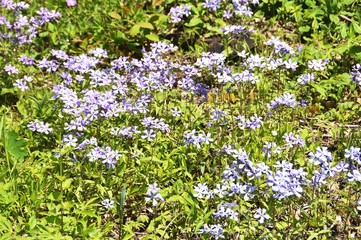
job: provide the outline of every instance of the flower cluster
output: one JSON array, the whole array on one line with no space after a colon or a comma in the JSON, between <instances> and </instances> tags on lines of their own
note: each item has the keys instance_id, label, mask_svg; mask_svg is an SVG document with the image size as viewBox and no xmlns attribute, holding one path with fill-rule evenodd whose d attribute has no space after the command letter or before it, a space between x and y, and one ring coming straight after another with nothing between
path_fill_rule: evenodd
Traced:
<instances>
[{"instance_id":1,"label":"flower cluster","mask_svg":"<svg viewBox=\"0 0 361 240\"><path fill-rule=\"evenodd\" d=\"M309 153L310 161L314 163L316 165L320 167L320 170L315 170L312 179L312 184L315 186L321 185L326 183L326 178L330 176L334 176L335 172L335 171L332 166L333 165L332 163L333 157L326 147L317 147L316 151L315 153L311 152Z\"/></svg>"},{"instance_id":2,"label":"flower cluster","mask_svg":"<svg viewBox=\"0 0 361 240\"><path fill-rule=\"evenodd\" d=\"M325 70L326 66L330 61L329 60L315 59L313 60L309 60L307 63L310 70L318 71L322 71Z\"/></svg>"},{"instance_id":3,"label":"flower cluster","mask_svg":"<svg viewBox=\"0 0 361 240\"><path fill-rule=\"evenodd\" d=\"M177 23L181 22L182 18L185 16L187 17L191 15L191 6L187 5L183 5L185 6L181 6L173 7L171 8L169 14L171 17L170 23Z\"/></svg>"},{"instance_id":4,"label":"flower cluster","mask_svg":"<svg viewBox=\"0 0 361 240\"><path fill-rule=\"evenodd\" d=\"M224 238L224 234L223 236L224 230L220 224L212 225L204 224L202 229L199 230L199 233L202 234L208 234L215 238L215 239Z\"/></svg>"},{"instance_id":5,"label":"flower cluster","mask_svg":"<svg viewBox=\"0 0 361 240\"><path fill-rule=\"evenodd\" d=\"M235 25L232 25L224 27L221 29L224 34L242 34L246 33L246 27L242 26Z\"/></svg>"},{"instance_id":6,"label":"flower cluster","mask_svg":"<svg viewBox=\"0 0 361 240\"><path fill-rule=\"evenodd\" d=\"M210 70L215 67L217 68L219 66L224 66L226 57L223 54L219 53L214 53L206 52L201 54L201 58L198 58L196 63L194 64L202 68L207 68Z\"/></svg>"},{"instance_id":7,"label":"flower cluster","mask_svg":"<svg viewBox=\"0 0 361 240\"><path fill-rule=\"evenodd\" d=\"M235 211L234 208L237 205L234 203L225 203L220 205L219 204L217 212L213 213L216 219L220 218L229 219L227 218L234 220L234 221L238 221L238 212Z\"/></svg>"},{"instance_id":8,"label":"flower cluster","mask_svg":"<svg viewBox=\"0 0 361 240\"><path fill-rule=\"evenodd\" d=\"M304 74L298 77L300 78L297 79L297 83L298 82L303 85L304 85L315 80L315 77L313 73L308 73Z\"/></svg>"},{"instance_id":9,"label":"flower cluster","mask_svg":"<svg viewBox=\"0 0 361 240\"><path fill-rule=\"evenodd\" d=\"M247 119L243 116L241 115L237 116L234 118L236 121L238 125L241 129L245 129L248 128L254 130L260 128L262 125L263 124L262 117L261 117L256 114Z\"/></svg>"},{"instance_id":10,"label":"flower cluster","mask_svg":"<svg viewBox=\"0 0 361 240\"><path fill-rule=\"evenodd\" d=\"M6 65L4 68L5 72L7 72L8 75L16 74L20 71L14 66L9 64L10 65Z\"/></svg>"},{"instance_id":11,"label":"flower cluster","mask_svg":"<svg viewBox=\"0 0 361 240\"><path fill-rule=\"evenodd\" d=\"M278 54L282 56L283 54L287 54L294 55L295 53L295 52L291 46L290 46L286 43L280 40L279 37L275 37L271 36L273 37L264 44L268 45L273 46L274 50L274 54Z\"/></svg>"},{"instance_id":12,"label":"flower cluster","mask_svg":"<svg viewBox=\"0 0 361 240\"><path fill-rule=\"evenodd\" d=\"M348 181L352 182L353 181L361 182L361 173L359 167L361 164L361 152L360 148L352 146L350 148L345 150L345 154L344 156L349 160L348 162L343 164L344 166L341 167L341 171L347 172Z\"/></svg>"},{"instance_id":13,"label":"flower cluster","mask_svg":"<svg viewBox=\"0 0 361 240\"><path fill-rule=\"evenodd\" d=\"M351 146L350 148L345 150L345 156L346 158L356 162L359 165L361 165L361 152L360 148Z\"/></svg>"},{"instance_id":14,"label":"flower cluster","mask_svg":"<svg viewBox=\"0 0 361 240\"><path fill-rule=\"evenodd\" d=\"M280 106L288 106L292 108L294 108L297 106L297 102L295 98L294 94L286 93L279 97L276 97L274 100L273 99L269 105L270 110L271 109L275 109Z\"/></svg>"},{"instance_id":15,"label":"flower cluster","mask_svg":"<svg viewBox=\"0 0 361 240\"><path fill-rule=\"evenodd\" d=\"M72 7L76 5L77 4L76 0L66 0L66 1L68 7Z\"/></svg>"},{"instance_id":16,"label":"flower cluster","mask_svg":"<svg viewBox=\"0 0 361 240\"><path fill-rule=\"evenodd\" d=\"M23 79L17 79L13 85L18 88L23 92L30 89L28 85L28 83L32 82L33 78L29 76L25 76Z\"/></svg>"},{"instance_id":17,"label":"flower cluster","mask_svg":"<svg viewBox=\"0 0 361 240\"><path fill-rule=\"evenodd\" d=\"M203 4L203 6L204 8L209 10L211 11L215 11L221 7L221 4L222 0L205 0Z\"/></svg>"},{"instance_id":18,"label":"flower cluster","mask_svg":"<svg viewBox=\"0 0 361 240\"><path fill-rule=\"evenodd\" d=\"M266 141L264 144L262 149L263 155L266 158L268 158L272 156L272 154L279 154L281 152L281 148L277 146L278 145L274 142L270 142Z\"/></svg>"},{"instance_id":19,"label":"flower cluster","mask_svg":"<svg viewBox=\"0 0 361 240\"><path fill-rule=\"evenodd\" d=\"M285 140L287 148L288 147L293 147L297 146L304 147L305 145L305 140L303 139L298 135L294 135L294 133L290 132L283 135L283 139Z\"/></svg>"},{"instance_id":20,"label":"flower cluster","mask_svg":"<svg viewBox=\"0 0 361 240\"><path fill-rule=\"evenodd\" d=\"M53 130L50 126L50 124L49 123L45 123L36 119L36 120L29 122L27 126L32 131L46 134L50 134Z\"/></svg>"},{"instance_id":21,"label":"flower cluster","mask_svg":"<svg viewBox=\"0 0 361 240\"><path fill-rule=\"evenodd\" d=\"M267 174L267 180L268 186L272 188L274 198L279 200L293 196L300 197L303 190L303 186L308 182L306 178L307 173L302 168L298 169L293 168L293 164L287 161L283 161L276 165L277 169L278 168L276 172L271 174Z\"/></svg>"},{"instance_id":22,"label":"flower cluster","mask_svg":"<svg viewBox=\"0 0 361 240\"><path fill-rule=\"evenodd\" d=\"M4 16L0 16L0 27L5 26L8 31L0 33L0 39L7 39L14 43L21 45L27 43L31 43L37 35L39 30L45 23L58 20L62 15L54 10L49 10L45 8L42 8L36 12L39 15L35 17L29 17L23 14L24 10L29 9L29 5L25 2L21 2L15 3L11 0L4 1L0 1L0 6L8 10L13 11L14 16L8 19Z\"/></svg>"},{"instance_id":23,"label":"flower cluster","mask_svg":"<svg viewBox=\"0 0 361 240\"><path fill-rule=\"evenodd\" d=\"M356 82L359 85L361 85L361 64L357 64L352 67L351 75L352 77L352 81Z\"/></svg>"},{"instance_id":24,"label":"flower cluster","mask_svg":"<svg viewBox=\"0 0 361 240\"><path fill-rule=\"evenodd\" d=\"M88 157L90 162L101 160L103 164L107 164L107 168L115 168L115 165L121 156L117 150L113 150L108 146L104 148L98 147L98 146L90 150L90 151L87 156Z\"/></svg>"},{"instance_id":25,"label":"flower cluster","mask_svg":"<svg viewBox=\"0 0 361 240\"><path fill-rule=\"evenodd\" d=\"M254 84L258 82L259 82L259 80L258 76L251 72L247 70L244 70L243 72L231 74L227 72L218 72L216 75L219 83L249 83Z\"/></svg>"},{"instance_id":26,"label":"flower cluster","mask_svg":"<svg viewBox=\"0 0 361 240\"><path fill-rule=\"evenodd\" d=\"M197 148L201 148L201 143L203 143L207 145L214 141L211 137L211 134L209 133L206 134L202 132L200 133L198 133L194 128L192 131L184 134L185 138L185 144L188 145L195 145Z\"/></svg>"},{"instance_id":27,"label":"flower cluster","mask_svg":"<svg viewBox=\"0 0 361 240\"><path fill-rule=\"evenodd\" d=\"M120 128L111 128L110 133L111 135L116 136L121 136L125 138L130 139L134 137L136 135L141 133L142 132L138 130L138 126L132 126L126 127L124 126Z\"/></svg>"}]
</instances>

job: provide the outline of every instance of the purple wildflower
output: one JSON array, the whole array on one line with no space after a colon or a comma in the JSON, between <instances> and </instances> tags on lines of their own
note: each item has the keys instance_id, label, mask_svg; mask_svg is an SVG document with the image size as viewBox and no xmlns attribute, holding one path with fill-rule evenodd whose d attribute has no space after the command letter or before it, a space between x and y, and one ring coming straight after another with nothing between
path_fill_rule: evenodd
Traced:
<instances>
[{"instance_id":1,"label":"purple wildflower","mask_svg":"<svg viewBox=\"0 0 361 240\"><path fill-rule=\"evenodd\" d=\"M160 188L157 187L157 183L153 183L155 184L150 184L146 193L145 201L148 202L150 202L151 201L153 206L155 206L157 205L159 201L165 201L159 192Z\"/></svg>"},{"instance_id":2,"label":"purple wildflower","mask_svg":"<svg viewBox=\"0 0 361 240\"><path fill-rule=\"evenodd\" d=\"M223 236L224 231L220 224L212 225L208 226L208 224L204 224L202 229L199 230L199 233L202 234L209 234L215 238L217 240L221 238L224 238L224 234Z\"/></svg>"},{"instance_id":3,"label":"purple wildflower","mask_svg":"<svg viewBox=\"0 0 361 240\"><path fill-rule=\"evenodd\" d=\"M269 105L270 110L271 109L274 109L278 107L283 105L284 106L288 106L294 109L297 104L297 102L294 95L289 93L286 93L279 97L277 97L273 100L271 102Z\"/></svg>"},{"instance_id":4,"label":"purple wildflower","mask_svg":"<svg viewBox=\"0 0 361 240\"><path fill-rule=\"evenodd\" d=\"M4 69L7 73L8 75L17 74L19 71L15 66L11 65L6 65L4 68Z\"/></svg>"},{"instance_id":5,"label":"purple wildflower","mask_svg":"<svg viewBox=\"0 0 361 240\"><path fill-rule=\"evenodd\" d=\"M169 14L171 17L170 23L177 23L181 22L182 18L185 16L187 17L191 15L191 6L187 5L183 5L185 6L181 6L173 7L171 8Z\"/></svg>"},{"instance_id":6,"label":"purple wildflower","mask_svg":"<svg viewBox=\"0 0 361 240\"><path fill-rule=\"evenodd\" d=\"M66 0L66 1L68 7L72 7L76 5L77 4L76 0Z\"/></svg>"},{"instance_id":7,"label":"purple wildflower","mask_svg":"<svg viewBox=\"0 0 361 240\"><path fill-rule=\"evenodd\" d=\"M203 4L203 6L204 8L209 10L212 11L216 11L219 7L220 9L220 5L222 0L205 0Z\"/></svg>"},{"instance_id":8,"label":"purple wildflower","mask_svg":"<svg viewBox=\"0 0 361 240\"><path fill-rule=\"evenodd\" d=\"M29 122L29 124L27 125L31 131L43 133L48 134L53 131L53 130L48 123L44 123L44 122L38 120L34 120L34 121Z\"/></svg>"},{"instance_id":9,"label":"purple wildflower","mask_svg":"<svg viewBox=\"0 0 361 240\"><path fill-rule=\"evenodd\" d=\"M317 71L320 71L325 70L326 65L329 63L329 60L315 59L314 60L310 60L308 61L308 65L309 69Z\"/></svg>"},{"instance_id":10,"label":"purple wildflower","mask_svg":"<svg viewBox=\"0 0 361 240\"><path fill-rule=\"evenodd\" d=\"M352 81L356 82L359 85L361 85L361 64L357 64L353 66L352 69L351 73L352 77Z\"/></svg>"},{"instance_id":11,"label":"purple wildflower","mask_svg":"<svg viewBox=\"0 0 361 240\"><path fill-rule=\"evenodd\" d=\"M254 218L257 219L258 219L259 223L263 224L265 219L268 220L266 219L270 219L270 216L266 213L266 209L262 208L262 210L260 207L258 210L257 208L255 215L254 213Z\"/></svg>"}]
</instances>

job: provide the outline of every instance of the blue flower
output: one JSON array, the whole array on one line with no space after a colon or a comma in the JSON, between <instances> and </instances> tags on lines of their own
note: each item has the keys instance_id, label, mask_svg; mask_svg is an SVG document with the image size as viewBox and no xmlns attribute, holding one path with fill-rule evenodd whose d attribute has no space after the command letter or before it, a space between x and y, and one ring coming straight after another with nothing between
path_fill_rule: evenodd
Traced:
<instances>
[{"instance_id":1,"label":"blue flower","mask_svg":"<svg viewBox=\"0 0 361 240\"><path fill-rule=\"evenodd\" d=\"M273 100L272 100L270 104L268 105L270 109L274 109L280 106L288 106L292 108L295 108L298 104L298 103L295 98L294 94L286 93L279 97L277 97Z\"/></svg>"},{"instance_id":2,"label":"blue flower","mask_svg":"<svg viewBox=\"0 0 361 240\"><path fill-rule=\"evenodd\" d=\"M53 130L48 123L45 123L41 121L37 120L33 121L32 121L27 125L31 131L33 131L48 134L53 131Z\"/></svg>"},{"instance_id":3,"label":"blue flower","mask_svg":"<svg viewBox=\"0 0 361 240\"><path fill-rule=\"evenodd\" d=\"M298 82L303 85L304 85L310 82L315 80L315 77L313 73L307 73L302 75L297 79L297 83Z\"/></svg>"},{"instance_id":4,"label":"blue flower","mask_svg":"<svg viewBox=\"0 0 361 240\"><path fill-rule=\"evenodd\" d=\"M148 202L150 202L151 201L153 206L156 206L160 201L164 201L163 197L161 196L159 192L160 188L157 187L157 183L153 183L155 184L150 184L146 193L145 201Z\"/></svg>"},{"instance_id":5,"label":"blue flower","mask_svg":"<svg viewBox=\"0 0 361 240\"><path fill-rule=\"evenodd\" d=\"M204 1L203 5L205 9L209 9L211 11L216 11L219 7L220 9L220 4L222 0L205 0L205 3Z\"/></svg>"},{"instance_id":6,"label":"blue flower","mask_svg":"<svg viewBox=\"0 0 361 240\"><path fill-rule=\"evenodd\" d=\"M259 223L263 224L265 220L270 219L270 216L266 213L266 209L262 208L262 210L260 207L258 210L257 208L255 215L254 213L254 218L258 219Z\"/></svg>"},{"instance_id":7,"label":"blue flower","mask_svg":"<svg viewBox=\"0 0 361 240\"><path fill-rule=\"evenodd\" d=\"M361 64L357 64L352 67L351 76L352 74L352 80L358 84L359 85L361 85Z\"/></svg>"},{"instance_id":8,"label":"blue flower","mask_svg":"<svg viewBox=\"0 0 361 240\"><path fill-rule=\"evenodd\" d=\"M325 70L326 65L329 63L329 60L315 59L313 60L309 60L307 63L310 70L320 71Z\"/></svg>"},{"instance_id":9,"label":"blue flower","mask_svg":"<svg viewBox=\"0 0 361 240\"><path fill-rule=\"evenodd\" d=\"M222 228L220 224L212 225L204 224L202 229L199 230L199 233L202 234L208 234L212 235L215 239L224 238L223 232L224 234L224 229Z\"/></svg>"},{"instance_id":10,"label":"blue flower","mask_svg":"<svg viewBox=\"0 0 361 240\"><path fill-rule=\"evenodd\" d=\"M355 147L351 146L350 148L345 150L345 152L344 156L348 159L355 161L357 164L361 165L361 152L360 148Z\"/></svg>"},{"instance_id":11,"label":"blue flower","mask_svg":"<svg viewBox=\"0 0 361 240\"><path fill-rule=\"evenodd\" d=\"M191 15L191 6L187 5L183 5L185 6L181 6L173 7L171 8L169 14L171 17L170 23L177 23L181 22L182 18L185 16L187 17Z\"/></svg>"}]
</instances>

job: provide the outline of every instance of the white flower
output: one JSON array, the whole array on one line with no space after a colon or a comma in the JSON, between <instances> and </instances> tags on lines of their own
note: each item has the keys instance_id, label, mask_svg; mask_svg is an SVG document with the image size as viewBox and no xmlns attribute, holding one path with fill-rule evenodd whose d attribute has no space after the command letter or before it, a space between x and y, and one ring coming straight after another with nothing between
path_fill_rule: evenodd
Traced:
<instances>
[{"instance_id":1,"label":"white flower","mask_svg":"<svg viewBox=\"0 0 361 240\"><path fill-rule=\"evenodd\" d=\"M105 199L100 203L102 204L104 208L109 209L114 208L114 201L109 199Z\"/></svg>"},{"instance_id":2,"label":"white flower","mask_svg":"<svg viewBox=\"0 0 361 240\"><path fill-rule=\"evenodd\" d=\"M260 207L258 210L257 208L255 215L254 213L254 218L259 219L258 221L262 224L263 224L265 219L270 219L270 216L266 213L266 209L262 208L262 210Z\"/></svg>"}]
</instances>

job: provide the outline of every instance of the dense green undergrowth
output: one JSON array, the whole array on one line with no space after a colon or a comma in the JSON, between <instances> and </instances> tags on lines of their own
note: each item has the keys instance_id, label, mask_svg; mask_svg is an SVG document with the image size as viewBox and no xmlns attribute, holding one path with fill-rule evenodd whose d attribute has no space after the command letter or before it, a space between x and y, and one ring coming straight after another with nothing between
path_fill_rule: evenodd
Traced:
<instances>
[{"instance_id":1,"label":"dense green undergrowth","mask_svg":"<svg viewBox=\"0 0 361 240\"><path fill-rule=\"evenodd\" d=\"M148 1L37 1L17 2L2 0L0 4L0 208L0 234L2 239L291 239L357 239L361 237L360 213L361 209L360 182L361 148L361 36L360 1L347 0L341 1L223 1L219 0L189 1L156 0Z\"/></svg>"}]
</instances>

